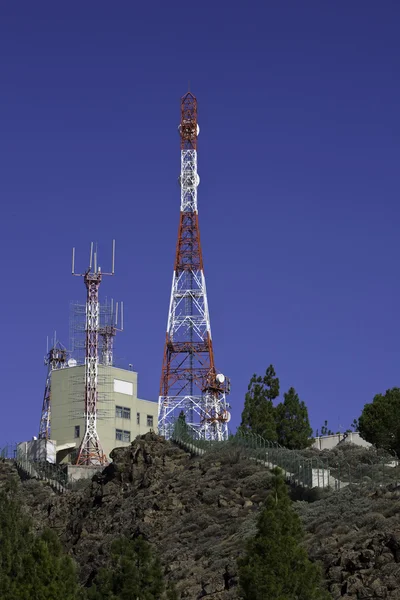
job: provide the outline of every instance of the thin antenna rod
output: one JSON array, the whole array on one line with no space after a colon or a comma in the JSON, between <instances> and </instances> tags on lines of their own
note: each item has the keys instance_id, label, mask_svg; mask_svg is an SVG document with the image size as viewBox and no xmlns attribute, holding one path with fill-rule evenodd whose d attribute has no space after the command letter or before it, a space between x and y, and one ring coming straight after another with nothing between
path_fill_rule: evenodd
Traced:
<instances>
[{"instance_id":1,"label":"thin antenna rod","mask_svg":"<svg viewBox=\"0 0 400 600\"><path fill-rule=\"evenodd\" d=\"M94 273L97 273L97 249L94 253Z\"/></svg>"},{"instance_id":2,"label":"thin antenna rod","mask_svg":"<svg viewBox=\"0 0 400 600\"><path fill-rule=\"evenodd\" d=\"M112 243L112 274L114 274L115 270L115 238Z\"/></svg>"},{"instance_id":3,"label":"thin antenna rod","mask_svg":"<svg viewBox=\"0 0 400 600\"><path fill-rule=\"evenodd\" d=\"M90 272L92 268L93 249L93 242L91 242L90 257L90 261L89 266Z\"/></svg>"},{"instance_id":4,"label":"thin antenna rod","mask_svg":"<svg viewBox=\"0 0 400 600\"><path fill-rule=\"evenodd\" d=\"M116 306L115 319L115 326L117 326L118 320L118 302L116 302Z\"/></svg>"},{"instance_id":5,"label":"thin antenna rod","mask_svg":"<svg viewBox=\"0 0 400 600\"><path fill-rule=\"evenodd\" d=\"M124 318L123 305L123 301L121 301L121 331L123 331L124 325Z\"/></svg>"},{"instance_id":6,"label":"thin antenna rod","mask_svg":"<svg viewBox=\"0 0 400 600\"><path fill-rule=\"evenodd\" d=\"M76 274L75 273L74 269L75 265L75 247L73 247L72 252L72 275Z\"/></svg>"}]
</instances>

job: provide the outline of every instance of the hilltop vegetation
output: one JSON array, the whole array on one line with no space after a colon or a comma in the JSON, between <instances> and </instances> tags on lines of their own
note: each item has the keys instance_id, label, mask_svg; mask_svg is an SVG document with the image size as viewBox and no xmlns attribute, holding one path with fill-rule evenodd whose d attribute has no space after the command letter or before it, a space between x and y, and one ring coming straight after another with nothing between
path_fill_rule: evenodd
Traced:
<instances>
[{"instance_id":1,"label":"hilltop vegetation","mask_svg":"<svg viewBox=\"0 0 400 600\"><path fill-rule=\"evenodd\" d=\"M128 545L141 538L145 544L144 554L150 556L150 576L146 567L142 574L155 579L155 586L161 575L164 592L160 597L170 600L208 598L223 600L246 598L245 580L246 552L254 553L254 548L270 548L267 530L274 521L271 492L276 484L273 473L243 456L239 448L227 446L223 451L209 453L199 459L152 433L133 441L132 447L116 449L113 453L114 462L82 490L57 496L47 484L34 480L20 481L15 468L9 463L0 464L0 488L14 481L13 498L21 503L24 513L32 519L32 536L40 535L46 527L55 532L64 550L75 561L81 593L97 593L96 600L122 598L124 573L132 580L138 581L138 575L132 575L133 564L122 562L119 539ZM323 492L321 499L314 502L284 500L280 508L285 518L274 525L279 528L279 522L291 522L286 510L295 509L306 533L303 543L294 530L297 545L292 546L295 555L303 545L314 565L319 563L331 598L398 598L400 547L400 491L393 482L392 486L352 485L339 492ZM335 450L331 457L344 453L347 459L370 465L373 458L379 468L380 457L376 451L347 446ZM141 547L131 546L122 553L131 556ZM266 530L261 516L264 508L268 511ZM262 571L262 577L267 577L273 563L269 560L269 571ZM306 497L296 488L293 497ZM316 593L325 593L317 582ZM274 556L279 552L279 542L274 548ZM244 590L239 584L241 571ZM99 591L99 581L105 588ZM249 567L258 569L257 563ZM394 482L396 470L392 469Z\"/></svg>"}]
</instances>

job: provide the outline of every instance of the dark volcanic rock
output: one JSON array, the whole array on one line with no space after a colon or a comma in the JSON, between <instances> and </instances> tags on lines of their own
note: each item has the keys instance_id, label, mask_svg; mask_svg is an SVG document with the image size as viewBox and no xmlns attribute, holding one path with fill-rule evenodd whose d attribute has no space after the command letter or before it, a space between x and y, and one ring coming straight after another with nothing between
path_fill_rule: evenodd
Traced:
<instances>
[{"instance_id":1,"label":"dark volcanic rock","mask_svg":"<svg viewBox=\"0 0 400 600\"><path fill-rule=\"evenodd\" d=\"M231 448L196 459L175 445L154 434L147 434L135 440L129 448L117 448L112 452L113 463L99 473L80 490L57 496L47 484L34 480L21 481L16 468L11 461L0 462L0 488L10 484L33 518L37 529L47 525L55 529L69 552L75 557L80 567L82 583L90 584L98 569L107 563L111 541L122 535L142 535L157 548L165 569L166 580L175 582L182 599L195 600L202 598L217 600L238 599L238 580L236 559L243 550L246 538L254 534L257 514L268 493L271 475L265 468L243 458L238 450ZM372 489L362 486L350 486L313 503L294 502L307 532L305 542L310 558L321 562L333 598L364 599L371 598L400 599L400 489L394 484L390 487ZM346 449L346 458L351 460L351 449Z\"/></svg>"},{"instance_id":2,"label":"dark volcanic rock","mask_svg":"<svg viewBox=\"0 0 400 600\"><path fill-rule=\"evenodd\" d=\"M257 511L267 495L271 475L266 469L243 458L237 450L228 450L214 454L210 453L204 458L194 458L175 445L152 433L136 439L129 448L116 448L111 455L113 462L103 472L97 474L84 490L56 497L47 486L34 481L45 493L41 514L37 514L37 507L27 498L37 520L56 529L67 549L73 554L80 566L82 582L89 583L99 568L106 563L111 542L121 535L140 535L156 546L164 566L167 580L174 581L182 599L212 598L218 600L237 598L236 558L241 553L246 538L254 533ZM47 508L50 500L52 505L49 515Z\"/></svg>"},{"instance_id":3,"label":"dark volcanic rock","mask_svg":"<svg viewBox=\"0 0 400 600\"><path fill-rule=\"evenodd\" d=\"M398 564L400 551L400 489L395 486L373 490L360 486L351 486L322 500L309 505L303 501L295 504L306 528L307 534L306 544L310 557L314 560L321 560L324 565L325 575L333 598L380 598L395 599L400 598L400 565Z\"/></svg>"}]
</instances>

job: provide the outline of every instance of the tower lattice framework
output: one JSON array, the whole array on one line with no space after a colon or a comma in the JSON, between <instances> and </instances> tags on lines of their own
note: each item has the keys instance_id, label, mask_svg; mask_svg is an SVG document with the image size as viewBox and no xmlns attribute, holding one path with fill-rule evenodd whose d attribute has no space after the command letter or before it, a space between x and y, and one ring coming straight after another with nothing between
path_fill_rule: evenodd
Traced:
<instances>
[{"instance_id":1,"label":"tower lattice framework","mask_svg":"<svg viewBox=\"0 0 400 600\"><path fill-rule=\"evenodd\" d=\"M61 344L54 339L54 345L47 353L45 359L45 364L47 367L47 374L40 421L38 439L51 439L51 385L52 373L54 370L66 367L67 361L67 351Z\"/></svg>"},{"instance_id":2,"label":"tower lattice framework","mask_svg":"<svg viewBox=\"0 0 400 600\"><path fill-rule=\"evenodd\" d=\"M181 120L179 129L181 142L181 173L180 177L181 195L180 216L164 353L160 386L158 426L160 434L168 437L177 418L183 412L188 426L200 438L214 440L227 440L230 416L226 396L229 392L230 381L216 370L214 356L200 236L197 202L197 188L199 184L199 177L197 171L197 141L199 130L197 119L197 101L195 95L189 92L181 100Z\"/></svg>"},{"instance_id":3,"label":"tower lattice framework","mask_svg":"<svg viewBox=\"0 0 400 600\"><path fill-rule=\"evenodd\" d=\"M99 329L99 334L102 340L101 357L101 361L104 366L113 366L114 362L114 339L118 331L123 331L123 304L121 301L121 323L118 328L118 302L116 303L114 309L114 303L112 300L110 305L106 304L105 308L104 323Z\"/></svg>"},{"instance_id":4,"label":"tower lattice framework","mask_svg":"<svg viewBox=\"0 0 400 600\"><path fill-rule=\"evenodd\" d=\"M99 289L103 275L114 275L114 268L115 242L113 242L112 273L103 273L97 265L97 252L94 253L94 266L92 270L93 243L91 246L90 265L86 272L81 275L74 272L75 252L73 248L72 271L73 275L83 276L87 292L85 328L85 390L84 405L85 431L80 445L76 462L77 465L101 465L107 463L107 458L103 450L97 430L98 394L99 337L100 327L100 314Z\"/></svg>"}]
</instances>

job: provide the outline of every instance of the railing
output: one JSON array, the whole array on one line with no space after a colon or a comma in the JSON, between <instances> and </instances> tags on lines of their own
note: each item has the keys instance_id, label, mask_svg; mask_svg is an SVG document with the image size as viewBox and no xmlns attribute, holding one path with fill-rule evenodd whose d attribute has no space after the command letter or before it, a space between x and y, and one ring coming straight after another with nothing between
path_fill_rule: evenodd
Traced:
<instances>
[{"instance_id":1,"label":"railing","mask_svg":"<svg viewBox=\"0 0 400 600\"><path fill-rule=\"evenodd\" d=\"M334 455L330 458L319 456L307 456L311 451L305 451L291 450L281 446L275 442L271 442L259 435L248 431L239 430L226 441L214 441L199 439L194 432L182 421L178 420L174 425L168 437L192 453L199 455L226 447L239 447L247 459L256 461L268 468L279 467L290 482L309 488L328 488L332 490L339 490L351 484L361 484L374 486L393 484L397 486L400 482L400 469L399 462L388 455L380 456L375 448L365 449L363 456L367 462L358 462L354 464L346 460L346 456L341 458Z\"/></svg>"},{"instance_id":2,"label":"railing","mask_svg":"<svg viewBox=\"0 0 400 600\"><path fill-rule=\"evenodd\" d=\"M5 459L15 459L17 454L17 444L14 442L7 442L0 450L0 458Z\"/></svg>"},{"instance_id":3,"label":"railing","mask_svg":"<svg viewBox=\"0 0 400 600\"><path fill-rule=\"evenodd\" d=\"M22 471L28 478L33 478L47 482L54 490L60 493L66 492L70 487L67 475L59 466L46 462L34 462L21 458L17 458L15 462L19 471Z\"/></svg>"},{"instance_id":4,"label":"railing","mask_svg":"<svg viewBox=\"0 0 400 600\"><path fill-rule=\"evenodd\" d=\"M20 472L29 478L35 478L47 482L58 492L62 493L71 488L71 484L68 480L67 474L62 466L53 464L46 461L29 461L26 457L18 452L17 444L13 442L4 445L0 450L0 459L12 461L17 467Z\"/></svg>"}]
</instances>

